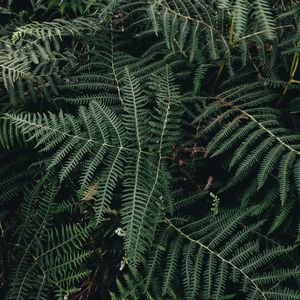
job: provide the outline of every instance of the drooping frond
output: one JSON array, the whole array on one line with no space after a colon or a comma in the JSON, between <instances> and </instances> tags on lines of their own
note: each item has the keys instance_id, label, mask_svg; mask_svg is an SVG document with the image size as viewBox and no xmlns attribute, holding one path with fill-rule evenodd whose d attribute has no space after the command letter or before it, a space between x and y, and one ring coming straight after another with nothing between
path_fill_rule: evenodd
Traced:
<instances>
[{"instance_id":1,"label":"drooping frond","mask_svg":"<svg viewBox=\"0 0 300 300\"><path fill-rule=\"evenodd\" d=\"M239 64L245 66L244 59L248 54L249 50L245 40L249 39L257 44L261 36L273 41L275 34L275 23L269 5L267 1L255 1L251 3L247 0L238 0L233 3L229 1L218 1L218 7L222 10L226 9L230 13L231 25L224 29L224 13L220 14L204 1L198 1L191 0L187 1L153 1L149 4L148 15L152 22L155 33L163 32L167 46L174 51L178 51L185 56L188 56L192 62L201 50L205 49L209 59L213 63L225 65L232 75L234 71L234 63L232 59L232 51L238 51L240 54L240 59L233 58L237 61L240 60ZM246 34L246 25L251 24L249 27L252 33ZM202 40L206 41L203 45L198 42Z\"/></svg>"},{"instance_id":2,"label":"drooping frond","mask_svg":"<svg viewBox=\"0 0 300 300\"><path fill-rule=\"evenodd\" d=\"M211 122L206 127L205 132L210 133L214 132L214 136L209 143L207 147L207 156L214 157L232 151L231 159L229 163L229 169L234 171L234 178L230 185L232 186L248 177L256 172L257 182L253 193L262 188L271 179L275 177L278 181L278 187L281 203L281 205L285 205L288 200L290 189L297 184L296 168L300 153L299 150L299 136L291 131L282 127L279 110L266 106L276 99L276 94L272 94L267 90L263 90L259 88L260 84L256 84L240 86L223 92L218 95L213 103L205 110L200 118L206 118L214 116Z\"/></svg>"}]
</instances>

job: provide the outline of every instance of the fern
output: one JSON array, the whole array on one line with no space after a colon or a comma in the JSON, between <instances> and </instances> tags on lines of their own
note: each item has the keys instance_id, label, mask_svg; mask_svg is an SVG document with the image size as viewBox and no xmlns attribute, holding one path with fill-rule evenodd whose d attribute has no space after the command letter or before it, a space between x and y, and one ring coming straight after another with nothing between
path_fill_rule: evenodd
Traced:
<instances>
[{"instance_id":1,"label":"fern","mask_svg":"<svg viewBox=\"0 0 300 300\"><path fill-rule=\"evenodd\" d=\"M104 163L108 164L108 168L103 170L103 178L100 183L96 197L97 221L101 221L111 202L114 190L122 174L125 160L126 162L123 201L122 217L124 226L126 230L126 251L131 259L138 262L147 245L153 238L153 227L149 225L149 232L143 228L149 221L147 213L160 210L157 204L161 195L159 191L161 172L163 155L165 151L171 147L178 137L179 119L181 114L177 112L171 114L171 106L179 106L179 95L169 68L163 73L164 77L158 77L158 82L152 84L161 91L157 94L157 104L159 115L152 117L153 135L151 140L146 130L150 113L144 108L147 103L146 98L139 86L139 82L125 68L125 73L122 97L124 106L123 122L127 133L126 138L120 117L108 107L95 101L91 103L88 110L83 107L79 108L78 120L70 115L64 115L61 111L58 115L16 115L6 114L7 118L17 126L25 136L29 136L28 141L35 140L41 152L56 150L48 164L48 170L60 165L59 177L62 182L76 169L83 157L88 157L83 166L80 178L80 190L84 191L94 179L96 169ZM130 160L125 158L129 155L133 156ZM159 144L158 150L152 145ZM152 218L155 224L159 219ZM150 179L153 172L154 180ZM144 246L140 247L143 240ZM166 97L169 102L165 103ZM157 161L153 161L154 156Z\"/></svg>"},{"instance_id":2,"label":"fern","mask_svg":"<svg viewBox=\"0 0 300 300\"><path fill-rule=\"evenodd\" d=\"M77 165L85 154L91 152L93 147L100 146L100 152L98 152L97 157L90 160L90 164L85 166L86 172L82 174L82 188L86 187L90 181L91 172L103 161L98 159L106 153L108 147L114 147L109 141L115 139L120 143L115 146L117 148L122 146L122 130L117 118L109 109L100 105L95 103L90 105L89 111L82 107L79 112L81 119L80 123L70 115L65 115L61 112L58 116L51 114L49 116L35 115L32 116L28 115L21 116L7 115L7 117L17 125L25 136L30 134L30 140L35 139L38 141L37 145L43 152L56 148L57 150L55 154L49 163L49 168L53 168L64 160L65 162L60 171L60 178L62 182L67 176ZM81 126L86 130L86 134L81 134L80 131ZM99 111L103 112L101 118L95 113ZM96 135L102 137L102 141L96 139ZM70 151L73 155L66 160L66 158L70 155ZM92 122L98 125L95 129ZM101 124L102 119L105 123Z\"/></svg>"},{"instance_id":3,"label":"fern","mask_svg":"<svg viewBox=\"0 0 300 300\"><path fill-rule=\"evenodd\" d=\"M16 80L20 78L30 78L29 66L26 62L24 63L22 59L18 58L16 58L10 61L7 60L7 57L5 57L1 59L0 64L2 71L2 81L3 81L6 88L7 88L11 87Z\"/></svg>"},{"instance_id":4,"label":"fern","mask_svg":"<svg viewBox=\"0 0 300 300\"><path fill-rule=\"evenodd\" d=\"M228 0L219 0L218 3L218 7L221 9L228 9L230 5L230 1Z\"/></svg>"},{"instance_id":5,"label":"fern","mask_svg":"<svg viewBox=\"0 0 300 300\"><path fill-rule=\"evenodd\" d=\"M246 28L248 11L249 9L249 5L247 1L241 0L239 0L235 2L233 13L233 22L235 30L235 39L237 39L237 40L244 35Z\"/></svg>"},{"instance_id":6,"label":"fern","mask_svg":"<svg viewBox=\"0 0 300 300\"><path fill-rule=\"evenodd\" d=\"M245 45L244 41L248 39L253 40L262 36L272 41L276 35L275 30L276 26L269 5L266 1L257 1L250 5L247 0L235 1L233 5L226 1L218 2L218 6L222 10L226 8L231 14L232 22L228 30L228 33L224 32L223 23L223 19L224 15L212 13L210 6L204 1L181 1L178 3L171 1L153 1L149 6L149 10L148 15L152 21L155 33L163 32L167 46L174 51L179 50L185 57L188 52L191 62L197 55L196 50L205 47L209 55L208 57L213 64L223 64L224 59L227 68L232 74L234 69L235 65L232 61L232 51L239 51L242 58L249 54L249 50ZM251 33L246 33L246 25L251 22ZM248 14L249 10L254 17L249 20ZM202 45L198 44L200 39L206 42ZM213 19L218 20L218 22L213 22ZM241 58L234 58L238 61Z\"/></svg>"},{"instance_id":7,"label":"fern","mask_svg":"<svg viewBox=\"0 0 300 300\"><path fill-rule=\"evenodd\" d=\"M299 154L299 77L299 22L297 1L197 0L105 1L54 1L34 0L23 2L11 0L0 6L0 126L0 178L0 289L4 299L219 299L300 299L297 242L299 238L298 200L300 191Z\"/></svg>"},{"instance_id":8,"label":"fern","mask_svg":"<svg viewBox=\"0 0 300 300\"><path fill-rule=\"evenodd\" d=\"M73 288L75 283L81 279L84 273L80 269L82 263L91 252L78 250L92 228L92 224L84 227L75 224L65 225L60 228L49 228L49 222L55 213L55 197L58 187L56 183L50 183L48 191L40 198L40 202L35 210L32 210L34 204L30 202L34 200L43 185L39 184L31 193L24 204L21 214L24 219L24 225L19 227L18 246L22 248L20 256L16 259L9 291L6 299L26 299L29 292L34 297L41 299L45 299L48 292L49 282L57 282L56 289L58 293L69 293ZM29 281L33 284L28 285ZM71 271L72 275L68 273Z\"/></svg>"},{"instance_id":9,"label":"fern","mask_svg":"<svg viewBox=\"0 0 300 300\"><path fill-rule=\"evenodd\" d=\"M201 220L185 223L179 222L180 225L176 225L176 220L166 219L161 234L162 238L160 244L156 246L146 270L151 270L150 276L159 276L163 282L156 290L157 294L156 299L162 299L170 293L181 294L180 288L184 286L184 299L208 299L220 299L226 295L227 282L231 280L240 285L242 293L255 299L272 299L277 296L281 299L290 299L290 297L299 297L298 293L292 290L280 288L280 283L291 277L299 275L296 269L290 271L282 269L278 270L268 270L271 261L276 258L291 250L280 247L275 247L261 252L257 241L252 240L252 235L261 225L257 224L243 229L238 229L238 224L244 220L249 212L234 211L236 212L224 212L217 217L209 216ZM126 278L127 285L126 289L127 293L124 293L123 286L119 284L121 295L115 299L133 299L141 296L142 285L146 288L143 294L144 296L152 290L152 286L145 285L142 274L138 274L134 271L132 278ZM175 287L174 274L179 269L183 270L180 275L181 279L180 286ZM166 262L163 267L165 271L161 274L161 262L162 255L167 255ZM278 285L274 288L276 281ZM153 272L153 269L160 274ZM179 257L184 257L180 261Z\"/></svg>"},{"instance_id":10,"label":"fern","mask_svg":"<svg viewBox=\"0 0 300 300\"><path fill-rule=\"evenodd\" d=\"M253 4L255 8L255 16L257 20L258 24L260 24L261 27L264 32L265 37L271 40L274 39L275 35L274 30L275 24L273 20L272 19L272 14L268 3L264 0L260 1L255 1Z\"/></svg>"},{"instance_id":11,"label":"fern","mask_svg":"<svg viewBox=\"0 0 300 300\"><path fill-rule=\"evenodd\" d=\"M233 147L237 146L236 150L234 151L229 165L229 169L234 169L235 177L232 183L241 181L251 174L251 171L258 167L256 190L262 188L267 181L274 175L278 180L278 188L280 193L281 205L284 205L288 198L290 187L290 181L293 177L295 163L298 159L298 136L289 131L282 128L280 121L280 111L269 107L262 107L257 108L257 103L268 103L273 101L275 95L263 90L256 91L258 84L237 87L220 94L215 102L204 111L203 118L218 113L217 118L210 123L206 129L206 133L219 128L219 130L207 146L208 155L212 157L230 151ZM294 181L296 185L296 177Z\"/></svg>"}]
</instances>

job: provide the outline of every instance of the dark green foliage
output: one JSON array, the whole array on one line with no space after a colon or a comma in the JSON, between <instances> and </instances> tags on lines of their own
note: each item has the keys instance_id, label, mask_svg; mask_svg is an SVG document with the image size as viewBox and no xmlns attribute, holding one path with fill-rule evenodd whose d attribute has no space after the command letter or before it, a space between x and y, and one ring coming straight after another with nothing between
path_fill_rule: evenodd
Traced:
<instances>
[{"instance_id":1,"label":"dark green foliage","mask_svg":"<svg viewBox=\"0 0 300 300\"><path fill-rule=\"evenodd\" d=\"M0 174L0 263L1 267L0 286L4 299L223 299L299 299L299 206L300 191L299 78L299 1L202 0L100 1L22 1L1 1L0 12Z\"/></svg>"},{"instance_id":2,"label":"dark green foliage","mask_svg":"<svg viewBox=\"0 0 300 300\"><path fill-rule=\"evenodd\" d=\"M56 198L59 187L56 181L52 182L47 178L54 175L50 173L34 186L31 191L26 191L24 199L21 205L19 216L19 222L13 237L16 243L9 256L14 257L11 263L13 264L11 274L10 288L6 298L9 299L46 299L51 289L50 282L56 282L55 293L58 299L66 294L73 293L76 291L75 286L76 283L86 277L89 272L87 269L82 268L82 263L91 252L82 249L83 242L86 240L93 227L93 224L81 224L71 223L54 226L50 223L59 216L58 204Z\"/></svg>"},{"instance_id":3,"label":"dark green foliage","mask_svg":"<svg viewBox=\"0 0 300 300\"><path fill-rule=\"evenodd\" d=\"M229 170L234 169L235 176L231 185L246 178L251 172L258 169L256 190L261 189L266 183L273 173L277 172L279 194L282 206L284 205L288 197L291 187L296 187L299 191L298 180L297 163L299 159L299 135L288 129L283 128L280 117L281 113L279 109L266 106L276 100L277 94L262 88L259 83L254 83L235 87L220 93L215 100L203 114L199 119L216 117L205 129L206 133L214 132L217 128L219 130L207 146L207 156L213 157L235 149L229 164ZM261 106L257 107L258 100Z\"/></svg>"},{"instance_id":4,"label":"dark green foliage","mask_svg":"<svg viewBox=\"0 0 300 300\"><path fill-rule=\"evenodd\" d=\"M210 215L200 220L165 219L165 224L159 232L160 238L159 242L155 247L142 273L138 275L134 269L131 278L125 275L123 284L119 283L120 297L115 299L139 299L145 290L150 294L155 286L157 295L155 299L164 299L170 297L172 290L185 299L222 299L227 294L228 282L232 281L240 286L239 294L242 299L274 299L274 297L282 297L279 299L292 299L300 296L298 292L283 290L279 283L274 289L274 282L283 282L292 277L300 275L298 270L291 271L286 269L279 269L271 267L277 259L288 254L292 249L279 246L266 249L259 248L259 242L252 234L262 226L263 222L258 222L248 226L240 226L252 209L241 211L228 211L217 216ZM183 278L182 282L178 282L179 272ZM158 278L161 285L155 285ZM144 280L144 273L148 274ZM162 273L162 268L166 270Z\"/></svg>"}]
</instances>

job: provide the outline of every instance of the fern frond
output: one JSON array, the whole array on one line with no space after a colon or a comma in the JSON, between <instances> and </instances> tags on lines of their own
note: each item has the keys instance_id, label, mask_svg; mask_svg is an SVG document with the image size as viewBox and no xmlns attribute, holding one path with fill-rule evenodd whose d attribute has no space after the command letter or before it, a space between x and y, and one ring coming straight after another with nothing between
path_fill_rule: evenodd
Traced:
<instances>
[{"instance_id":1,"label":"fern frond","mask_svg":"<svg viewBox=\"0 0 300 300\"><path fill-rule=\"evenodd\" d=\"M300 275L298 269L282 269L275 271L268 271L268 265L277 258L292 250L292 248L274 247L261 252L258 241L251 241L252 235L262 224L255 224L241 230L237 224L246 217L247 213L239 211L231 211L217 217L209 216L193 224L177 225L175 220L165 219L165 225L161 234L161 243L155 247L147 269L152 276L161 278L161 282L156 300L168 295L170 291L186 299L195 299L202 298L221 299L226 293L229 281L233 281L241 287L242 294L253 299L269 299L269 293L276 295L282 293L283 299L289 299L289 295L300 296L297 291L285 288L285 295L282 291L281 282L288 278L296 278ZM141 286L145 286L142 275L134 271L134 279L130 280L131 288L127 290L132 292L130 299L134 299L134 295L145 295L153 288L148 283L143 294L141 294ZM223 232L218 228L210 229L212 218L217 218L213 221L219 220L222 228L232 227L232 231ZM166 262L163 266L165 271L161 274L161 258L164 253L166 257ZM181 269L181 281L175 280L174 275L177 269ZM218 243L212 243L205 237L206 231L211 232L211 237ZM184 286L184 297L181 292ZM278 285L274 291L274 284ZM120 292L124 296L124 289ZM120 281L119 285L123 286Z\"/></svg>"},{"instance_id":2,"label":"fern frond","mask_svg":"<svg viewBox=\"0 0 300 300\"><path fill-rule=\"evenodd\" d=\"M254 13L256 20L260 26L264 36L269 40L273 40L276 35L275 32L275 22L274 22L272 14L268 1L264 0L257 0L253 2L254 10L253 14Z\"/></svg>"},{"instance_id":3,"label":"fern frond","mask_svg":"<svg viewBox=\"0 0 300 300\"><path fill-rule=\"evenodd\" d=\"M0 65L2 72L0 79L4 82L6 89L10 89L19 78L23 78L27 79L31 77L29 64L28 62L24 62L22 58L17 57L9 59L10 58L5 55L0 60Z\"/></svg>"},{"instance_id":4,"label":"fern frond","mask_svg":"<svg viewBox=\"0 0 300 300\"><path fill-rule=\"evenodd\" d=\"M260 91L258 92L252 89L258 84L251 85L241 86L239 90L235 88L224 92L217 97L216 103L212 103L203 113L203 118L218 113L217 117L208 125L205 131L209 132L213 131L217 128L214 138L210 141L207 147L208 153L211 157L228 152L235 147L229 164L229 168L235 171L235 178L230 184L232 186L245 179L253 173L256 167L260 167L257 176L257 186L252 192L262 188L271 177L276 177L278 180L278 188L282 205L283 205L288 197L292 175L295 169L295 164L299 159L299 137L287 129L282 128L280 121L280 112L277 110L264 105L274 99L274 96L266 91Z\"/></svg>"},{"instance_id":5,"label":"fern frond","mask_svg":"<svg viewBox=\"0 0 300 300\"><path fill-rule=\"evenodd\" d=\"M248 1L242 0L236 0L233 9L233 14L234 34L236 40L237 40L242 36L244 35L246 28L249 6Z\"/></svg>"}]
</instances>

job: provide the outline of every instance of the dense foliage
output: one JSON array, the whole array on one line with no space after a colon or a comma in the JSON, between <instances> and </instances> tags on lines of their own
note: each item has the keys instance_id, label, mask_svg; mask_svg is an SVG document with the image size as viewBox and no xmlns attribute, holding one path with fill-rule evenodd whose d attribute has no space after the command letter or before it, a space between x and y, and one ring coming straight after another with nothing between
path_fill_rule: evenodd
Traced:
<instances>
[{"instance_id":1,"label":"dense foliage","mask_svg":"<svg viewBox=\"0 0 300 300\"><path fill-rule=\"evenodd\" d=\"M299 207L300 189L300 93L300 4L298 0L154 0L144 1L114 0L52 0L0 1L0 220L0 293L6 300L35 299L256 299L293 300L300 299L299 243L300 239Z\"/></svg>"}]
</instances>

